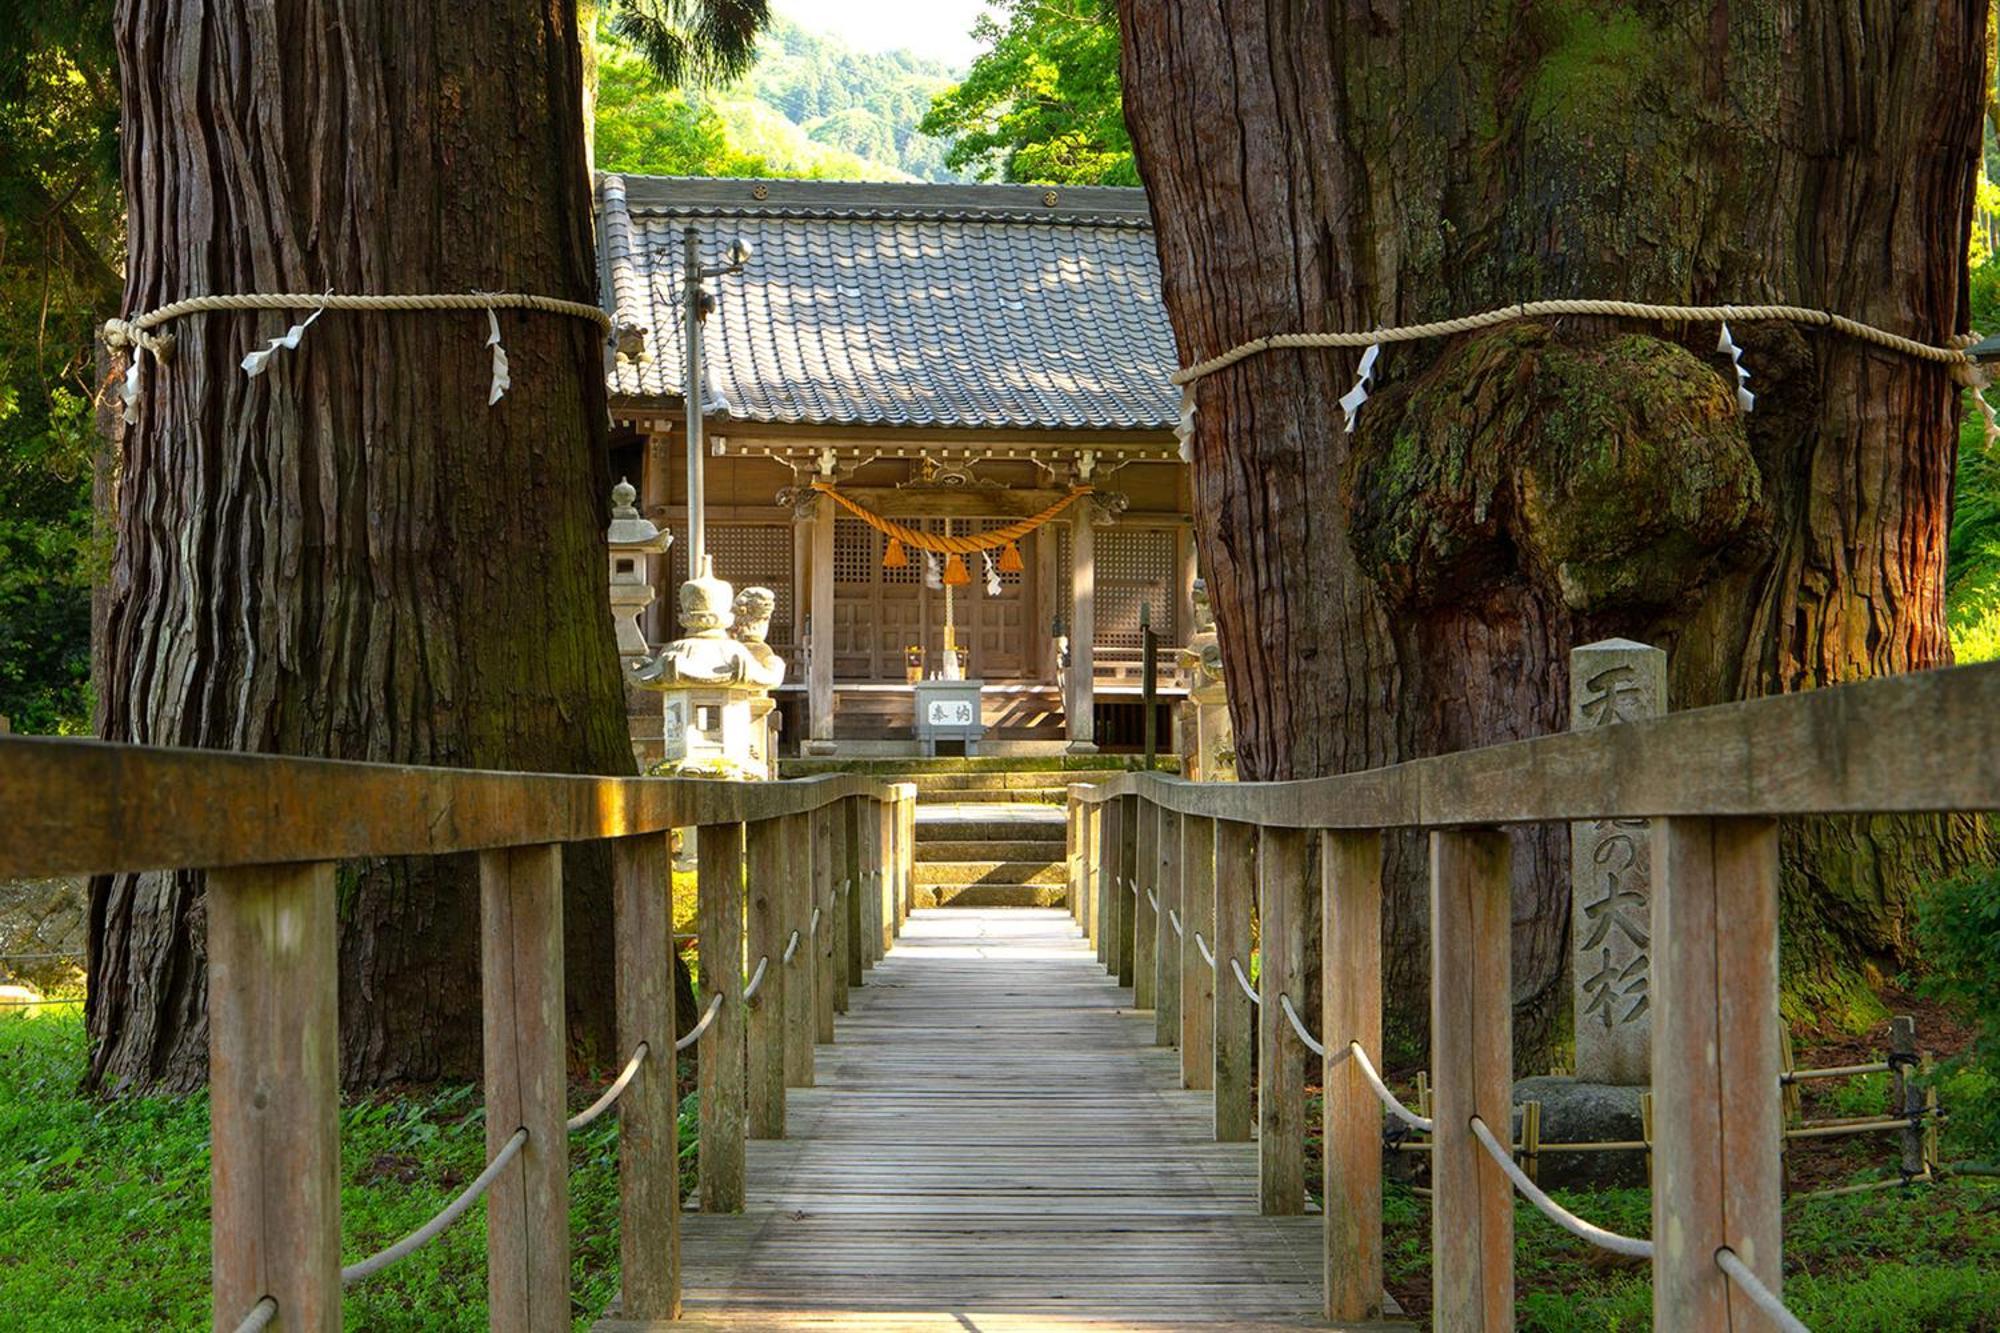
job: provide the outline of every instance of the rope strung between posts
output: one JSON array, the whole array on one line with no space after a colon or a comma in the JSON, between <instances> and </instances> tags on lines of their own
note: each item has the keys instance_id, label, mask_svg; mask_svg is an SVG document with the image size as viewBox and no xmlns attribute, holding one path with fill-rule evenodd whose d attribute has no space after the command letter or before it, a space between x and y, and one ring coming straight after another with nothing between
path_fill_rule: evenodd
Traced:
<instances>
[{"instance_id":1,"label":"rope strung between posts","mask_svg":"<svg viewBox=\"0 0 2000 1333\"><path fill-rule=\"evenodd\" d=\"M1411 1128L1424 1133L1434 1132L1434 1123L1431 1119L1417 1115L1402 1104L1383 1082L1359 1042L1349 1042L1350 1053L1378 1098L1389 1112Z\"/></svg>"},{"instance_id":2,"label":"rope strung between posts","mask_svg":"<svg viewBox=\"0 0 2000 1333\"><path fill-rule=\"evenodd\" d=\"M1326 1057L1326 1047L1311 1035L1295 1010L1288 996L1281 993L1278 998L1281 1009L1302 1043L1316 1056ZM1348 1051L1344 1051L1335 1060L1346 1058Z\"/></svg>"},{"instance_id":3,"label":"rope strung between posts","mask_svg":"<svg viewBox=\"0 0 2000 1333\"><path fill-rule=\"evenodd\" d=\"M1243 969L1233 956L1229 961L1229 966L1238 984L1253 1005L1261 1006L1262 998L1247 977Z\"/></svg>"},{"instance_id":4,"label":"rope strung between posts","mask_svg":"<svg viewBox=\"0 0 2000 1333\"><path fill-rule=\"evenodd\" d=\"M402 1239L375 1254L341 1270L342 1285L352 1285L377 1274L426 1244L450 1226L487 1190L528 1139L528 1129L522 1127L517 1129L477 1178L428 1222Z\"/></svg>"},{"instance_id":5,"label":"rope strung between posts","mask_svg":"<svg viewBox=\"0 0 2000 1333\"><path fill-rule=\"evenodd\" d=\"M815 907L809 922L808 937L816 937L817 931L821 918L821 908Z\"/></svg>"},{"instance_id":6,"label":"rope strung between posts","mask_svg":"<svg viewBox=\"0 0 2000 1333\"><path fill-rule=\"evenodd\" d=\"M754 1000L765 979L769 963L768 954L760 958L756 967L742 994L742 1000L747 1006Z\"/></svg>"},{"instance_id":7,"label":"rope strung between posts","mask_svg":"<svg viewBox=\"0 0 2000 1333\"><path fill-rule=\"evenodd\" d=\"M1728 1278L1785 1333L1810 1333L1808 1327L1784 1305L1779 1297L1765 1286L1733 1250L1725 1245L1715 1253L1715 1262Z\"/></svg>"},{"instance_id":8,"label":"rope strung between posts","mask_svg":"<svg viewBox=\"0 0 2000 1333\"><path fill-rule=\"evenodd\" d=\"M781 964L789 964L797 951L800 941L800 932L795 929L791 933L781 960Z\"/></svg>"},{"instance_id":9,"label":"rope strung between posts","mask_svg":"<svg viewBox=\"0 0 2000 1333\"><path fill-rule=\"evenodd\" d=\"M1146 896L1153 911L1157 914L1159 910L1159 904L1156 893L1149 888L1146 892Z\"/></svg>"},{"instance_id":10,"label":"rope strung between posts","mask_svg":"<svg viewBox=\"0 0 2000 1333\"><path fill-rule=\"evenodd\" d=\"M1208 945L1204 940L1200 932L1196 931L1194 936L1195 943L1199 954L1207 966L1214 970L1215 964L1215 958Z\"/></svg>"},{"instance_id":11,"label":"rope strung between posts","mask_svg":"<svg viewBox=\"0 0 2000 1333\"><path fill-rule=\"evenodd\" d=\"M676 1041L675 1048L676 1052L684 1051L695 1044L710 1026L718 1013L724 998L720 993L712 998L701 1019L690 1030L687 1034Z\"/></svg>"},{"instance_id":12,"label":"rope strung between posts","mask_svg":"<svg viewBox=\"0 0 2000 1333\"><path fill-rule=\"evenodd\" d=\"M274 1297L266 1295L255 1304L237 1327L234 1333L259 1333L270 1325L278 1313L278 1305Z\"/></svg>"},{"instance_id":13,"label":"rope strung between posts","mask_svg":"<svg viewBox=\"0 0 2000 1333\"><path fill-rule=\"evenodd\" d=\"M1168 912L1169 922L1177 937L1184 937L1185 933L1176 911L1169 907Z\"/></svg>"},{"instance_id":14,"label":"rope strung between posts","mask_svg":"<svg viewBox=\"0 0 2000 1333\"><path fill-rule=\"evenodd\" d=\"M648 1043L641 1042L619 1076L592 1105L567 1121L567 1130L573 1133L587 1126L604 1113L618 1098L636 1075L649 1050Z\"/></svg>"},{"instance_id":15,"label":"rope strung between posts","mask_svg":"<svg viewBox=\"0 0 2000 1333\"><path fill-rule=\"evenodd\" d=\"M1652 1240L1625 1236L1594 1225L1563 1208L1547 1195L1514 1161L1511 1151L1501 1144L1481 1117L1473 1116L1470 1121L1471 1130L1485 1149L1524 1197L1549 1219L1576 1237L1608 1251L1633 1257L1650 1259L1655 1251Z\"/></svg>"},{"instance_id":16,"label":"rope strung between posts","mask_svg":"<svg viewBox=\"0 0 2000 1333\"><path fill-rule=\"evenodd\" d=\"M519 309L570 316L591 322L607 335L611 328L611 317L596 305L526 293L484 292L370 295L326 293L235 294L199 296L173 302L128 319L110 318L101 327L106 346L115 351L129 347L134 351L121 390L126 422L136 421L141 354L149 351L162 366L171 361L175 344L174 336L156 331L172 320L199 313L273 310L314 312L262 348L245 356L240 366L251 379L262 374L279 351L297 349L308 327L328 310L388 312L426 310L483 311L488 315L489 335L485 344L492 349L489 407L512 386L496 312L501 309Z\"/></svg>"},{"instance_id":17,"label":"rope strung between posts","mask_svg":"<svg viewBox=\"0 0 2000 1333\"><path fill-rule=\"evenodd\" d=\"M1195 407L1194 385L1203 378L1265 352L1283 350L1365 348L1354 387L1340 399L1351 433L1360 406L1366 401L1380 347L1471 332L1529 319L1566 316L1606 317L1672 323L1719 323L1718 353L1730 355L1740 409L1748 413L1754 404L1740 350L1729 330L1729 322L1784 322L1827 329L1924 362L1949 366L1956 381L1971 390L1984 420L1988 447L2000 433L2000 423L1983 395L1991 376L1964 350L1979 338L1965 334L1944 345L1926 343L1853 319L1814 308L1781 304L1692 306L1600 299L1551 299L1526 302L1452 319L1347 332L1296 332L1267 335L1240 343L1217 355L1176 371L1168 379L1182 390L1180 420L1176 430L1184 459L1190 459Z\"/></svg>"}]
</instances>

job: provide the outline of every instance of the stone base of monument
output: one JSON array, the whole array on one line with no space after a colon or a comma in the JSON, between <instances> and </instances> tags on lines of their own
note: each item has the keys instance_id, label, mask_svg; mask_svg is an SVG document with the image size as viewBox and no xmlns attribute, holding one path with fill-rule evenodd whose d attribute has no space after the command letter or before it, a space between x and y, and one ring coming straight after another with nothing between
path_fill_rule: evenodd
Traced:
<instances>
[{"instance_id":1,"label":"stone base of monument","mask_svg":"<svg viewBox=\"0 0 2000 1333\"><path fill-rule=\"evenodd\" d=\"M1540 1135L1541 1143L1635 1143L1643 1141L1643 1122L1640 1104L1646 1087L1583 1082L1571 1077L1551 1075L1521 1079L1513 1086L1514 1105L1533 1100L1542 1104ZM1579 1186L1643 1185L1646 1181L1645 1153L1639 1150L1564 1152L1543 1148L1539 1155L1538 1182L1546 1187ZM1519 1112L1514 1116L1518 1139Z\"/></svg>"}]
</instances>

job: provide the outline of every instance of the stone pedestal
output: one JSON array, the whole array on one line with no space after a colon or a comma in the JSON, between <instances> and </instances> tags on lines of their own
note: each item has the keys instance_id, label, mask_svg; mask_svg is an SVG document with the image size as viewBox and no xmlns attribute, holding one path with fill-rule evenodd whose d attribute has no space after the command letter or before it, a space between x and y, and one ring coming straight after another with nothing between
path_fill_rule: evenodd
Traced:
<instances>
[{"instance_id":1,"label":"stone pedestal","mask_svg":"<svg viewBox=\"0 0 2000 1333\"><path fill-rule=\"evenodd\" d=\"M670 775L759 781L770 777L772 764L766 719L773 706L768 692L783 680L786 664L769 649L764 637L774 600L768 589L750 588L732 600L732 585L713 576L709 557L703 557L700 574L680 589L680 619L687 633L631 675L635 683L662 695L662 771Z\"/></svg>"},{"instance_id":2,"label":"stone pedestal","mask_svg":"<svg viewBox=\"0 0 2000 1333\"><path fill-rule=\"evenodd\" d=\"M1638 1086L1650 1081L1651 851L1650 820L1616 819L1572 824L1572 931L1575 1032L1577 1082ZM1571 652L1571 728L1583 730L1660 716L1667 711L1666 653L1632 641L1615 639L1578 647Z\"/></svg>"}]
</instances>

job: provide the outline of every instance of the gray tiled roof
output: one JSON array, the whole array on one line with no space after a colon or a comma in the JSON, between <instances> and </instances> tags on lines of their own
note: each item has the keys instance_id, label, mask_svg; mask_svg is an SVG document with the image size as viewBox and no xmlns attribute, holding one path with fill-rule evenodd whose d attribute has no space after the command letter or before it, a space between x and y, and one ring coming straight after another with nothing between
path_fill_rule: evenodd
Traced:
<instances>
[{"instance_id":1,"label":"gray tiled roof","mask_svg":"<svg viewBox=\"0 0 2000 1333\"><path fill-rule=\"evenodd\" d=\"M681 374L680 289L683 228L699 228L705 262L718 263L736 235L750 241L756 256L744 273L709 281L717 304L706 325L711 410L757 422L1047 429L1171 429L1178 417L1174 341L1160 297L1157 258L1142 190L1062 187L1051 204L1043 187L613 177L600 180L600 230L605 300L616 319L647 327L648 362L619 362L611 375L611 392L622 399L678 398Z\"/></svg>"}]
</instances>

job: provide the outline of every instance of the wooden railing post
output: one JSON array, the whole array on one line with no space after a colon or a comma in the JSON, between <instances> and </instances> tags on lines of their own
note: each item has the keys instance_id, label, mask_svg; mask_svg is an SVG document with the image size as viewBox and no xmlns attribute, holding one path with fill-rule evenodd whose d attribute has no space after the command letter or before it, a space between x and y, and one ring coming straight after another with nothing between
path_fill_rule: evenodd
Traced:
<instances>
[{"instance_id":1,"label":"wooden railing post","mask_svg":"<svg viewBox=\"0 0 2000 1333\"><path fill-rule=\"evenodd\" d=\"M874 869L875 903L874 913L876 930L873 953L878 962L882 959L893 945L896 927L894 896L896 845L896 807L892 795L875 803L872 855Z\"/></svg>"},{"instance_id":2,"label":"wooden railing post","mask_svg":"<svg viewBox=\"0 0 2000 1333\"><path fill-rule=\"evenodd\" d=\"M1128 930L1130 917L1129 895L1125 893L1120 855L1120 826L1124 803L1122 799L1112 798L1101 803L1099 825L1099 862L1100 944L1099 955L1109 975L1115 980L1118 973L1121 931Z\"/></svg>"},{"instance_id":3,"label":"wooden railing post","mask_svg":"<svg viewBox=\"0 0 2000 1333\"><path fill-rule=\"evenodd\" d=\"M1133 890L1137 861L1137 843L1142 803L1136 795L1118 798L1115 894L1118 902L1115 975L1118 985L1125 987L1135 987L1135 939L1139 918Z\"/></svg>"},{"instance_id":4,"label":"wooden railing post","mask_svg":"<svg viewBox=\"0 0 2000 1333\"><path fill-rule=\"evenodd\" d=\"M829 803L810 813L813 856L812 893L813 908L808 914L814 952L814 1041L825 1045L835 1040L835 1017L837 1009L844 1008L845 966L841 944L845 930L840 918L834 840L834 808Z\"/></svg>"},{"instance_id":5,"label":"wooden railing post","mask_svg":"<svg viewBox=\"0 0 2000 1333\"><path fill-rule=\"evenodd\" d=\"M749 823L746 836L747 962L753 981L762 972L755 997L746 1003L747 1133L753 1139L783 1139L786 1125L785 1034L786 994L790 969L781 961L788 936L786 925L791 857L786 852L787 819L777 816Z\"/></svg>"},{"instance_id":6,"label":"wooden railing post","mask_svg":"<svg viewBox=\"0 0 2000 1333\"><path fill-rule=\"evenodd\" d=\"M1134 1009L1155 1010L1157 927L1154 886L1158 868L1157 842L1160 819L1158 808L1144 797L1138 797L1134 807L1137 816L1133 866L1134 904L1133 965L1132 981Z\"/></svg>"},{"instance_id":7,"label":"wooden railing post","mask_svg":"<svg viewBox=\"0 0 2000 1333\"><path fill-rule=\"evenodd\" d=\"M212 1164L213 1317L216 1330L232 1332L267 1295L278 1303L277 1326L287 1330L335 1330L341 1326L336 893L334 864L324 862L211 871L206 879Z\"/></svg>"},{"instance_id":8,"label":"wooden railing post","mask_svg":"<svg viewBox=\"0 0 2000 1333\"><path fill-rule=\"evenodd\" d=\"M1323 1182L1325 1315L1332 1322L1366 1322L1381 1318L1383 1288L1381 1110L1357 1064L1342 1054L1355 1041L1378 1063L1382 1059L1381 946L1381 838L1379 832L1327 832L1322 841L1321 1039L1327 1053L1323 1071Z\"/></svg>"},{"instance_id":9,"label":"wooden railing post","mask_svg":"<svg viewBox=\"0 0 2000 1333\"><path fill-rule=\"evenodd\" d=\"M1065 835L1064 839L1065 893L1065 906L1081 931L1085 919L1081 908L1082 860L1082 804L1075 783L1065 789Z\"/></svg>"},{"instance_id":10,"label":"wooden railing post","mask_svg":"<svg viewBox=\"0 0 2000 1333\"><path fill-rule=\"evenodd\" d=\"M1782 1201L1780 1156L1783 1126L1779 1077L1778 952L1778 839L1776 822L1763 819L1668 818L1654 823L1655 876L1651 904L1654 1132L1653 1162L1654 1328L1774 1329L1716 1265L1715 1255L1726 1246L1774 1293L1781 1292Z\"/></svg>"},{"instance_id":11,"label":"wooden railing post","mask_svg":"<svg viewBox=\"0 0 2000 1333\"><path fill-rule=\"evenodd\" d=\"M1304 1212L1304 1048L1297 1040L1280 1004L1280 996L1290 996L1295 1007L1300 1007L1299 985L1305 974L1305 925L1308 894L1306 833L1299 829L1260 827L1258 852L1260 941L1259 976L1259 1129L1260 1207L1264 1214L1287 1215Z\"/></svg>"},{"instance_id":12,"label":"wooden railing post","mask_svg":"<svg viewBox=\"0 0 2000 1333\"><path fill-rule=\"evenodd\" d=\"M1250 1001L1231 968L1232 959L1249 976L1252 913L1257 894L1256 829L1251 824L1218 819L1214 836L1215 915L1212 948L1215 958L1213 1037L1214 1053L1214 1131L1217 1141L1240 1142L1251 1139L1252 1034L1257 1030Z\"/></svg>"},{"instance_id":13,"label":"wooden railing post","mask_svg":"<svg viewBox=\"0 0 2000 1333\"><path fill-rule=\"evenodd\" d=\"M1193 1089L1212 1089L1214 1078L1214 996L1217 979L1214 970L1204 959L1199 946L1205 941L1213 952L1215 900L1215 820L1203 817L1181 816L1180 907L1183 929L1180 945L1180 1034L1182 1087Z\"/></svg>"},{"instance_id":14,"label":"wooden railing post","mask_svg":"<svg viewBox=\"0 0 2000 1333\"><path fill-rule=\"evenodd\" d=\"M900 810L898 873L898 933L907 919L913 904L917 797L917 789L914 784L903 783L898 788L901 793Z\"/></svg>"},{"instance_id":15,"label":"wooden railing post","mask_svg":"<svg viewBox=\"0 0 2000 1333\"><path fill-rule=\"evenodd\" d=\"M817 1003L816 954L810 924L815 898L814 852L811 815L805 812L784 816L784 840L787 862L784 935L780 949L792 948L784 991L785 1082L788 1087L812 1087L814 1082L815 1008Z\"/></svg>"},{"instance_id":16,"label":"wooden railing post","mask_svg":"<svg viewBox=\"0 0 2000 1333\"><path fill-rule=\"evenodd\" d=\"M1098 860L1096 841L1098 806L1083 802L1078 808L1079 870L1077 889L1077 907L1080 927L1086 939L1101 956L1096 891Z\"/></svg>"},{"instance_id":17,"label":"wooden railing post","mask_svg":"<svg viewBox=\"0 0 2000 1333\"><path fill-rule=\"evenodd\" d=\"M484 1076L487 1153L490 1160L523 1127L529 1135L510 1166L497 1177L487 1195L489 1324L493 1329L540 1333L566 1333L570 1329L568 1155L561 846L542 844L480 853Z\"/></svg>"},{"instance_id":18,"label":"wooden railing post","mask_svg":"<svg viewBox=\"0 0 2000 1333\"><path fill-rule=\"evenodd\" d=\"M722 1005L699 1044L699 1171L702 1212L712 1214L743 1211L746 1119L745 1090L745 1017L741 996L744 984L744 825L731 823L703 826L698 834L698 917L701 1013L719 996Z\"/></svg>"},{"instance_id":19,"label":"wooden railing post","mask_svg":"<svg viewBox=\"0 0 2000 1333\"><path fill-rule=\"evenodd\" d=\"M846 965L840 993L841 1008L844 1013L849 1004L848 991L865 983L865 968L868 960L866 942L868 937L867 898L864 875L865 855L863 844L866 797L844 798L839 804L836 831L839 854L843 930L840 937Z\"/></svg>"},{"instance_id":20,"label":"wooden railing post","mask_svg":"<svg viewBox=\"0 0 2000 1333\"><path fill-rule=\"evenodd\" d=\"M1111 882L1112 849L1108 842L1112 814L1116 802L1101 800L1092 806L1091 840L1093 875L1085 890L1091 898L1095 955L1101 966L1111 958L1112 899L1110 890Z\"/></svg>"},{"instance_id":21,"label":"wooden railing post","mask_svg":"<svg viewBox=\"0 0 2000 1333\"><path fill-rule=\"evenodd\" d=\"M680 1310L679 1178L670 854L666 832L616 839L612 844L619 1066L644 1043L648 1055L619 1099L621 1311L626 1320L676 1320ZM709 829L698 836L697 858L708 854ZM566 1147L560 1156L567 1172Z\"/></svg>"},{"instance_id":22,"label":"wooden railing post","mask_svg":"<svg viewBox=\"0 0 2000 1333\"><path fill-rule=\"evenodd\" d=\"M1180 854L1182 816L1162 806L1158 809L1156 891L1157 897L1155 963L1155 1044L1176 1047L1180 1041L1181 969L1181 934L1175 928L1181 896Z\"/></svg>"},{"instance_id":23,"label":"wooden railing post","mask_svg":"<svg viewBox=\"0 0 2000 1333\"><path fill-rule=\"evenodd\" d=\"M1484 828L1431 833L1432 1055L1434 1145L1432 1153L1432 1223L1434 1320L1441 1330L1507 1330L1513 1327L1513 1200L1511 1183L1474 1136L1469 1122L1478 1116L1502 1142L1511 1142L1511 843L1504 833Z\"/></svg>"}]
</instances>

